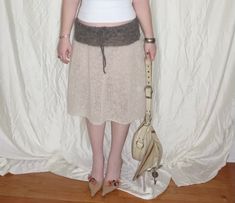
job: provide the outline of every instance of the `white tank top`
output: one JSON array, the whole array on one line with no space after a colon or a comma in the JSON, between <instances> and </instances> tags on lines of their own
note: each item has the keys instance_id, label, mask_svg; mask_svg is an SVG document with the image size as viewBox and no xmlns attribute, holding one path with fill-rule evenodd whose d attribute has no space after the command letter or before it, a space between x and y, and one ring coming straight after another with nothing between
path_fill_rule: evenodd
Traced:
<instances>
[{"instance_id":1,"label":"white tank top","mask_svg":"<svg viewBox=\"0 0 235 203\"><path fill-rule=\"evenodd\" d=\"M132 4L132 0L82 0L81 3L78 13L77 17L81 20L86 22L99 23L106 23L119 22L131 20L135 18L136 14Z\"/></svg>"}]
</instances>

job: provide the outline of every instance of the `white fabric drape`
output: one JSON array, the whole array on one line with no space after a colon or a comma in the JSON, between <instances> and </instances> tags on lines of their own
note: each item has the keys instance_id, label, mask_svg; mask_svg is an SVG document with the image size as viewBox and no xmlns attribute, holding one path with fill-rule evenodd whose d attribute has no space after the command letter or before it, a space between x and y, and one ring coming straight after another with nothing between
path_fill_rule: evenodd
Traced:
<instances>
[{"instance_id":1,"label":"white fabric drape","mask_svg":"<svg viewBox=\"0 0 235 203\"><path fill-rule=\"evenodd\" d=\"M150 174L134 182L130 180L138 164L131 156L131 141L133 133L141 122L137 120L131 124L128 136L123 151L124 162L121 177L123 181L122 190L144 199L153 199L166 190L171 177L178 186L202 183L212 179L226 162L233 139L234 132L235 98L235 42L234 38L235 24L235 0L156 0L152 1L153 15L158 51L153 70L153 124L163 145L164 153L158 181L154 186ZM70 117L66 111L66 96L68 65L62 64L57 58L56 50L60 21L60 11L61 1L55 0L36 0L32 1L20 0L0 0L0 157L0 174L5 175L8 171L15 174L48 171L67 177L80 180L86 180L91 167L91 149L84 119L80 117ZM105 131L104 150L106 159L109 151L111 131L109 122L107 122Z\"/></svg>"}]
</instances>

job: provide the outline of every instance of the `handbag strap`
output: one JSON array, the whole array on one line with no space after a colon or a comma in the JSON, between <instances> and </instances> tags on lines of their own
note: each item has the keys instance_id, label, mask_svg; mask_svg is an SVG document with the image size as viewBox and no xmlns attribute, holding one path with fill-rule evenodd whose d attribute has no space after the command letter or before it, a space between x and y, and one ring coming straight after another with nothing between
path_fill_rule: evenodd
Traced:
<instances>
[{"instance_id":1,"label":"handbag strap","mask_svg":"<svg viewBox=\"0 0 235 203\"><path fill-rule=\"evenodd\" d=\"M145 94L146 102L146 106L145 119L144 117L145 122L149 125L150 124L152 119L151 114L152 98L153 89L152 88L152 61L148 58L150 57L146 57L145 60L145 67L146 75L145 73L146 79Z\"/></svg>"}]
</instances>

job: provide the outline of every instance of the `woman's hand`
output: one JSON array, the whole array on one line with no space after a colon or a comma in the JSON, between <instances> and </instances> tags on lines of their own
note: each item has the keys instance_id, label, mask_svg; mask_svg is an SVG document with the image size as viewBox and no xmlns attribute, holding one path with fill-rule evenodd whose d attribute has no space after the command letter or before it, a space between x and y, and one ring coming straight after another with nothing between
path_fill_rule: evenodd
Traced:
<instances>
[{"instance_id":1,"label":"woman's hand","mask_svg":"<svg viewBox=\"0 0 235 203\"><path fill-rule=\"evenodd\" d=\"M61 38L59 41L57 49L58 58L60 58L60 59L63 63L68 64L70 61L71 56L72 52L72 46L70 41L69 38Z\"/></svg>"},{"instance_id":2,"label":"woman's hand","mask_svg":"<svg viewBox=\"0 0 235 203\"><path fill-rule=\"evenodd\" d=\"M149 58L153 61L155 59L156 53L156 44L154 43L146 43L145 41L144 46L144 48L146 57L151 57ZM149 53L149 55L146 54Z\"/></svg>"}]
</instances>

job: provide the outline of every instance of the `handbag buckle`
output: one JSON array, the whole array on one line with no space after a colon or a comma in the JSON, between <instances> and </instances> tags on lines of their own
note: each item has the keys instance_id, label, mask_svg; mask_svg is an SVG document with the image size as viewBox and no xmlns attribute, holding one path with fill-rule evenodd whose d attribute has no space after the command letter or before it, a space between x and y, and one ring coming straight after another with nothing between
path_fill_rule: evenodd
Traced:
<instances>
[{"instance_id":1,"label":"handbag buckle","mask_svg":"<svg viewBox=\"0 0 235 203\"><path fill-rule=\"evenodd\" d=\"M136 142L136 146L140 149L142 149L144 147L144 143L141 142L137 140Z\"/></svg>"},{"instance_id":2,"label":"handbag buckle","mask_svg":"<svg viewBox=\"0 0 235 203\"><path fill-rule=\"evenodd\" d=\"M147 85L144 87L145 93L146 98L152 98L152 96L153 90L151 85Z\"/></svg>"}]
</instances>

